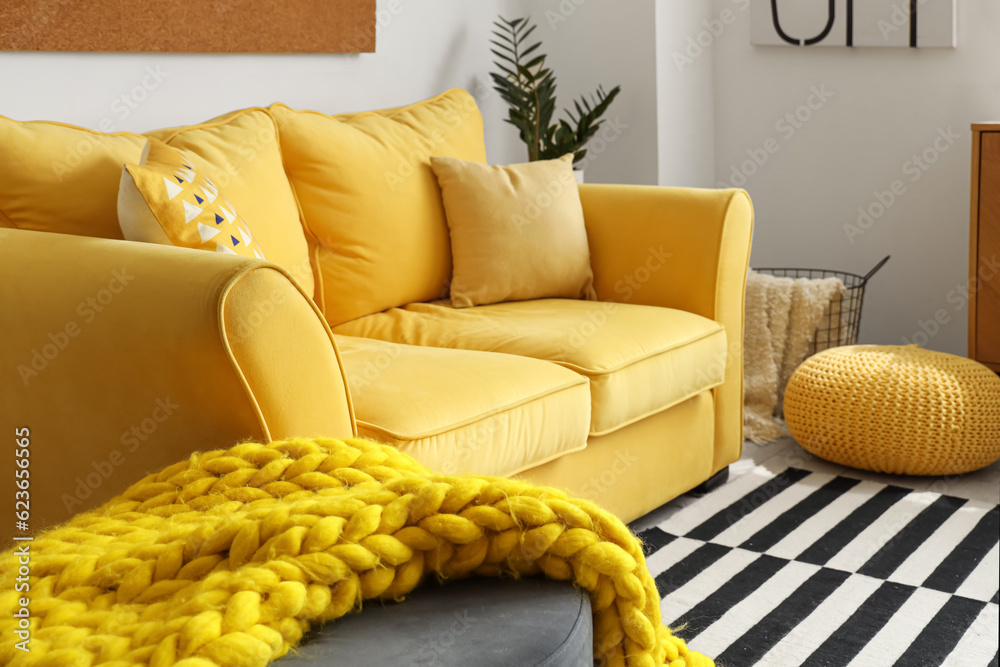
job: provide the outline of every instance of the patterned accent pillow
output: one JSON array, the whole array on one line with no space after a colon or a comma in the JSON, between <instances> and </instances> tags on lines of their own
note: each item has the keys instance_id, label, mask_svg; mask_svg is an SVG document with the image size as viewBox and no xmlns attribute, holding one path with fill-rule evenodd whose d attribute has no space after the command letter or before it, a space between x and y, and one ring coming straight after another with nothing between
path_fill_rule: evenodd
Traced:
<instances>
[{"instance_id":1,"label":"patterned accent pillow","mask_svg":"<svg viewBox=\"0 0 1000 667\"><path fill-rule=\"evenodd\" d=\"M118 195L118 217L123 234L126 240L157 243L265 259L264 254L254 239L249 226L236 209L207 175L208 171L197 156L170 146L156 139L149 139L138 165L124 164Z\"/></svg>"}]
</instances>

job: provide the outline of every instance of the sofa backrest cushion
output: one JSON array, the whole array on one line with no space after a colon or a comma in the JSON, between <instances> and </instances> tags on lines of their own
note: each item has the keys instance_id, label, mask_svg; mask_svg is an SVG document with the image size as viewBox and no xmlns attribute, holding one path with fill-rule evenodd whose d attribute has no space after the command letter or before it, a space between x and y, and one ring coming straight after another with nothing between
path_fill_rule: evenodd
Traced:
<instances>
[{"instance_id":1,"label":"sofa backrest cushion","mask_svg":"<svg viewBox=\"0 0 1000 667\"><path fill-rule=\"evenodd\" d=\"M127 133L104 134L65 124L43 121L19 122L0 116L0 226L33 230L117 239L123 238L117 219L117 197L122 164L139 160L146 138L139 135Z\"/></svg>"},{"instance_id":2,"label":"sofa backrest cushion","mask_svg":"<svg viewBox=\"0 0 1000 667\"><path fill-rule=\"evenodd\" d=\"M445 219L441 192L430 166L430 156L443 156L481 162L486 162L482 117L471 94L454 89L415 105L374 112L330 116L313 111L297 111L278 103L269 108L277 124L286 171L296 195L311 249L317 284L317 300L331 326L396 306L446 297L452 268L449 234Z\"/></svg>"},{"instance_id":3,"label":"sofa backrest cushion","mask_svg":"<svg viewBox=\"0 0 1000 667\"><path fill-rule=\"evenodd\" d=\"M308 248L293 193L283 169L281 153L274 122L267 110L251 108L230 113L198 125L150 132L149 135L169 145L197 156L206 170L206 174L247 220L252 220L252 232L268 260L281 265L292 274L309 295L315 295L315 286Z\"/></svg>"},{"instance_id":4,"label":"sofa backrest cushion","mask_svg":"<svg viewBox=\"0 0 1000 667\"><path fill-rule=\"evenodd\" d=\"M70 125L45 121L19 122L0 116L0 227L5 227L117 239L124 238L116 211L123 164L139 164L148 136L129 133L101 133ZM224 190L240 211L255 218L253 231L269 259L285 267L311 296L315 288L308 248L292 190L285 176L274 121L265 109L248 109L233 112L199 125L154 131L147 134L175 147L192 153L202 159L213 182Z\"/></svg>"}]
</instances>

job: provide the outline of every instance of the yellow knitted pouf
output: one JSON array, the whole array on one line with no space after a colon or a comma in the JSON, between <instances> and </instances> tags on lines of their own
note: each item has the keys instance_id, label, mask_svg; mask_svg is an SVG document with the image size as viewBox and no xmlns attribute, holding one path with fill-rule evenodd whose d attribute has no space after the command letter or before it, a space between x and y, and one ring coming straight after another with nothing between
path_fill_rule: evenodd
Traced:
<instances>
[{"instance_id":1,"label":"yellow knitted pouf","mask_svg":"<svg viewBox=\"0 0 1000 667\"><path fill-rule=\"evenodd\" d=\"M250 443L197 455L147 477L102 506L0 554L0 665L49 667L260 667L288 652L311 626L360 610L362 600L404 597L430 572L441 578L538 574L572 582L589 592L594 616L594 656L604 665L638 667L712 667L713 661L689 649L660 622L660 600L637 539L619 519L587 501L521 481L490 477L436 475L395 448L364 440L295 440L262 445Z\"/></svg>"},{"instance_id":2,"label":"yellow knitted pouf","mask_svg":"<svg viewBox=\"0 0 1000 667\"><path fill-rule=\"evenodd\" d=\"M791 376L784 395L784 412L789 430L803 448L825 459L848 466L880 472L916 475L948 475L973 471L1000 459L1000 378L985 366L969 359L922 349L915 345L901 346L856 345L828 349L807 359Z\"/></svg>"}]
</instances>

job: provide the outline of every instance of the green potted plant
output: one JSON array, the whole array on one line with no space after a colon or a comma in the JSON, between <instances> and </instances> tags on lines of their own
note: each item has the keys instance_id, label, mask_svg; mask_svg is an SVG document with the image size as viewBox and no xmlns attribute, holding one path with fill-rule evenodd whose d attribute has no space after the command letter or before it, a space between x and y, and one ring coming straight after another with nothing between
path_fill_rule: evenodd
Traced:
<instances>
[{"instance_id":1,"label":"green potted plant","mask_svg":"<svg viewBox=\"0 0 1000 667\"><path fill-rule=\"evenodd\" d=\"M508 20L501 16L495 25L492 53L500 60L493 61L499 72L491 72L494 88L510 107L506 121L517 128L521 139L527 146L529 161L556 159L568 153L574 153L574 167L579 166L586 154L586 144L600 128L604 121L602 117L620 91L620 85L607 92L599 85L594 94L574 100L574 110L563 110L568 119L553 120L556 107L556 81L553 72L545 65L546 55L537 53L542 42L526 45L526 41L536 27L527 17Z\"/></svg>"}]
</instances>

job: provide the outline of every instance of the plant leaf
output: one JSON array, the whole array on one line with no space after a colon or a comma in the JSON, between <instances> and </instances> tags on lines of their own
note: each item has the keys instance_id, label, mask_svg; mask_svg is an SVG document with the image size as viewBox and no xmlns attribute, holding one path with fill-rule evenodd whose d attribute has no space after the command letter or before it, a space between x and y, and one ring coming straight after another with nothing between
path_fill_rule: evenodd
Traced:
<instances>
[{"instance_id":1,"label":"plant leaf","mask_svg":"<svg viewBox=\"0 0 1000 667\"><path fill-rule=\"evenodd\" d=\"M536 50L541 46L541 42L537 42L520 53L521 57L526 57L532 53ZM540 56L543 58L544 60L544 56Z\"/></svg>"}]
</instances>

